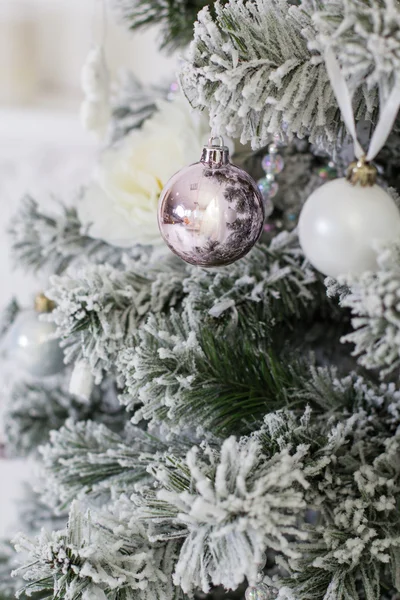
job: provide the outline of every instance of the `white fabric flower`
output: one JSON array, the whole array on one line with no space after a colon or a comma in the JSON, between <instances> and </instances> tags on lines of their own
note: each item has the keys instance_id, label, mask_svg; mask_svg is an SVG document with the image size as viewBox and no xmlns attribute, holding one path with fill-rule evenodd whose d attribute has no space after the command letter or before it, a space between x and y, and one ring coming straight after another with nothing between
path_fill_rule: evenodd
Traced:
<instances>
[{"instance_id":1,"label":"white fabric flower","mask_svg":"<svg viewBox=\"0 0 400 600\"><path fill-rule=\"evenodd\" d=\"M183 97L179 96L172 101L159 101L159 110L154 116L146 121L141 129L133 131L116 147L105 151L100 161L93 180L77 207L82 224L89 227L89 235L117 246L127 247L137 244L149 244L154 245L162 243L157 224L157 208L160 192L170 177L183 167L199 160L203 146L209 135L208 122L204 115L193 114L187 101Z\"/></svg>"}]
</instances>

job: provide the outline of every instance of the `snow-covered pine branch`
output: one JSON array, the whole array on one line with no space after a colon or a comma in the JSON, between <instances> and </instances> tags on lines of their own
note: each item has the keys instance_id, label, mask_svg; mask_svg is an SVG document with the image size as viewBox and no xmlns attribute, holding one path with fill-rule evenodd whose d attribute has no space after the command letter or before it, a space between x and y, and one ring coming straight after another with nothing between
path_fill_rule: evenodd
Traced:
<instances>
[{"instance_id":1,"label":"snow-covered pine branch","mask_svg":"<svg viewBox=\"0 0 400 600\"><path fill-rule=\"evenodd\" d=\"M5 599L14 597L20 582L11 577L11 572L15 566L15 553L11 544L1 539L0 544L0 596L5 598Z\"/></svg>"},{"instance_id":2,"label":"snow-covered pine branch","mask_svg":"<svg viewBox=\"0 0 400 600\"><path fill-rule=\"evenodd\" d=\"M253 439L237 440L231 437L224 441L220 450L206 445L191 448L183 462L161 461L148 468L160 483L161 488L152 499L145 500L142 515L150 521L154 520L152 535L157 539L157 528L163 532L169 522L172 538L179 534L186 538L180 552L174 575L174 582L182 587L183 591L191 594L197 587L207 593L212 585L222 585L227 589L235 589L246 578L255 583L259 565L267 548L292 555L289 537L302 539L303 535L296 525L297 515L305 510L304 491L308 486L302 472L302 459L307 450L307 446L301 447L291 454L288 450L278 451L271 459L264 455L260 443ZM176 527L181 527L181 531L176 532Z\"/></svg>"},{"instance_id":3,"label":"snow-covered pine branch","mask_svg":"<svg viewBox=\"0 0 400 600\"><path fill-rule=\"evenodd\" d=\"M289 360L283 352L278 359L275 355L272 340L261 323L256 334L255 327L248 335L239 328L228 329L225 333L218 331L212 323L199 325L199 314L186 311L178 313L170 311L168 319L151 315L146 323L138 330L135 345L120 352L116 364L125 381L125 388L121 400L129 410L136 410L133 422L138 423L144 418L152 428L163 424L163 430L178 433L183 427L199 427L203 434L222 435L247 432L256 427L266 412L280 408L288 403L288 389L303 387L305 364ZM231 365L236 365L234 372Z\"/></svg>"},{"instance_id":4,"label":"snow-covered pine branch","mask_svg":"<svg viewBox=\"0 0 400 600\"><path fill-rule=\"evenodd\" d=\"M21 308L16 298L13 297L4 308L0 316L0 339L4 337L7 333L14 322L21 309Z\"/></svg>"},{"instance_id":5,"label":"snow-covered pine branch","mask_svg":"<svg viewBox=\"0 0 400 600\"><path fill-rule=\"evenodd\" d=\"M304 257L295 232L283 232L274 238L269 245L259 244L244 258L230 266L216 269L193 269L184 282L184 291L188 294L184 304L215 318L226 317L238 322L248 330L253 324L247 319L257 313L257 322L277 322L289 317L300 317L312 313L317 303L321 281Z\"/></svg>"},{"instance_id":6,"label":"snow-covered pine branch","mask_svg":"<svg viewBox=\"0 0 400 600\"><path fill-rule=\"evenodd\" d=\"M232 0L228 3L216 2L213 16L207 7L200 12L188 59L180 72L180 81L186 95L193 107L209 110L211 124L216 132L240 138L243 143L250 141L254 149L265 145L274 133L284 130L290 135L306 136L332 150L337 144L343 132L341 117L328 78L324 62L323 51L328 41L334 45L351 81L354 109L357 119L372 119L378 96L377 84L385 90L393 81L394 74L399 72L398 41L400 34L400 8L393 0L360 2L337 0L333 2L320 2L316 0L305 0L298 6L291 6L284 0Z\"/></svg>"},{"instance_id":7,"label":"snow-covered pine branch","mask_svg":"<svg viewBox=\"0 0 400 600\"><path fill-rule=\"evenodd\" d=\"M99 497L109 498L112 493L116 498L122 493L127 494L132 493L137 482L148 481L147 466L154 458L157 453L165 451L167 447L165 443L147 435L137 427L127 424L124 431L117 433L104 425L91 421L76 423L70 418L61 429L51 433L49 444L41 448L41 454L43 458L43 494L48 504L60 510L68 506L76 498L86 499L91 495L97 502Z\"/></svg>"},{"instance_id":8,"label":"snow-covered pine branch","mask_svg":"<svg viewBox=\"0 0 400 600\"><path fill-rule=\"evenodd\" d=\"M304 10L313 11L313 19L319 33L318 44L323 47L331 43L336 52L352 90L365 87L365 97L370 113L377 101L376 91L379 90L380 100L384 102L399 79L400 65L400 3L396 0L328 0L321 3L315 0L307 0L302 3Z\"/></svg>"},{"instance_id":9,"label":"snow-covered pine branch","mask_svg":"<svg viewBox=\"0 0 400 600\"><path fill-rule=\"evenodd\" d=\"M173 541L155 545L149 543L143 525L133 521L127 522L117 514L109 515L103 514L100 518L83 513L78 504L74 503L71 509L67 529L49 534L44 530L34 540L21 534L16 540L17 551L30 553L32 560L28 566L17 569L16 574L23 576L28 583L18 592L28 594L53 591L60 597L70 600L116 600L121 598L121 588L124 600L175 600L178 596L178 589L172 584L171 574L176 558L176 545ZM99 520L103 523L103 528L96 525Z\"/></svg>"},{"instance_id":10,"label":"snow-covered pine branch","mask_svg":"<svg viewBox=\"0 0 400 600\"><path fill-rule=\"evenodd\" d=\"M369 369L379 369L382 378L399 368L400 364L400 247L397 242L389 246L382 248L378 257L379 268L376 273L366 272L358 278L341 277L339 282L328 280L328 294L334 296L338 295L341 307L350 309L354 331L343 337L342 341L354 344L354 355L358 356L358 362L363 366Z\"/></svg>"},{"instance_id":11,"label":"snow-covered pine branch","mask_svg":"<svg viewBox=\"0 0 400 600\"><path fill-rule=\"evenodd\" d=\"M25 196L22 200L18 211L12 220L10 227L10 232L12 244L12 255L16 263L21 267L35 271L45 267L54 273L62 273L72 261L79 260L99 262L119 263L121 258L121 250L96 239L89 237L83 230L75 208L65 206L58 202L57 209L53 214L41 210L36 200L29 196Z\"/></svg>"},{"instance_id":12,"label":"snow-covered pine branch","mask_svg":"<svg viewBox=\"0 0 400 600\"><path fill-rule=\"evenodd\" d=\"M50 431L58 429L63 426L67 418L77 421L92 419L106 423L110 422L115 429L122 428L125 418L118 402L116 392L106 383L101 390L95 387L88 403L83 403L68 392L67 377L63 374L43 381L19 381L14 384L4 410L3 425L8 451L12 454L20 456L35 452L40 444L47 443Z\"/></svg>"},{"instance_id":13,"label":"snow-covered pine branch","mask_svg":"<svg viewBox=\"0 0 400 600\"><path fill-rule=\"evenodd\" d=\"M132 345L134 335L139 325L145 318L149 312L158 313L178 304L183 294L182 281L186 273L186 265L174 257L161 259L156 256L153 260L144 252L141 260L125 260L122 268L116 268L109 264L99 265L91 264L78 270L69 271L62 276L53 276L48 296L56 302L56 307L50 316L57 326L57 334L66 344L65 354L67 362L86 359L97 381L101 381L105 370L113 373L117 353L123 347Z\"/></svg>"},{"instance_id":14,"label":"snow-covered pine branch","mask_svg":"<svg viewBox=\"0 0 400 600\"><path fill-rule=\"evenodd\" d=\"M190 308L193 328L198 320L202 320L203 311L207 311L211 319L223 317L233 322L238 319L247 329L258 328L261 320L269 326L288 317L303 318L312 314L324 296L322 282L306 262L299 247L296 234L283 233L275 238L270 246L259 244L248 257L227 268L205 270L189 266L174 257L143 252L141 260L126 259L121 267L93 264L51 279L52 288L47 295L58 304L51 317L57 324L59 337L66 342L66 361L87 359L93 372L99 382L104 371L113 372L118 353L133 346L136 332L149 315L164 313L172 308L179 308L181 301ZM244 320L252 316L252 322Z\"/></svg>"}]
</instances>

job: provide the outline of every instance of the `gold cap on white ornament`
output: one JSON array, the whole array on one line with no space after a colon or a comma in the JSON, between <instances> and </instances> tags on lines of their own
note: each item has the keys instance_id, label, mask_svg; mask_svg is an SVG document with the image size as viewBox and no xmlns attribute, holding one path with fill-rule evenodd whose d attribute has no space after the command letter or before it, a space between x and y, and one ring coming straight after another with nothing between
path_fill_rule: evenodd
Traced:
<instances>
[{"instance_id":1,"label":"gold cap on white ornament","mask_svg":"<svg viewBox=\"0 0 400 600\"><path fill-rule=\"evenodd\" d=\"M376 182L377 178L377 170L367 159L365 155L350 164L347 170L346 179L353 185L359 184L363 187L369 187L373 186Z\"/></svg>"},{"instance_id":2,"label":"gold cap on white ornament","mask_svg":"<svg viewBox=\"0 0 400 600\"><path fill-rule=\"evenodd\" d=\"M41 313L49 313L53 311L55 307L55 303L42 293L40 293L35 297L34 306L36 312Z\"/></svg>"}]
</instances>

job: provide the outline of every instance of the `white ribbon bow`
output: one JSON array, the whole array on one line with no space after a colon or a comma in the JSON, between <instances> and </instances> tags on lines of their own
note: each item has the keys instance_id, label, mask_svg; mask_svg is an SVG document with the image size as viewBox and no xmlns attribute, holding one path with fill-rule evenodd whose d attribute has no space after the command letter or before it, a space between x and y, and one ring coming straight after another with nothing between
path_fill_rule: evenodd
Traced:
<instances>
[{"instance_id":1,"label":"white ribbon bow","mask_svg":"<svg viewBox=\"0 0 400 600\"><path fill-rule=\"evenodd\" d=\"M338 62L331 47L328 47L325 52L325 62L331 85L340 109L343 120L353 140L354 146L354 152L357 159L359 159L366 154L357 138L355 120L352 105L352 100L349 89ZM394 87L387 99L384 105L380 107L380 115L374 132L371 138L369 148L366 157L367 161L372 161L383 147L391 131L400 107L400 86L398 82Z\"/></svg>"}]
</instances>

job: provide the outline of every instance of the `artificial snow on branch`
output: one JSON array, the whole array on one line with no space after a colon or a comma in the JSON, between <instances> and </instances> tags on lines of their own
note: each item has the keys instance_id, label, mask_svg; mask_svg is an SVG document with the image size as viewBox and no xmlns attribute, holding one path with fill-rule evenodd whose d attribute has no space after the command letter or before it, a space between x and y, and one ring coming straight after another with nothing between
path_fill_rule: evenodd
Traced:
<instances>
[{"instance_id":1,"label":"artificial snow on branch","mask_svg":"<svg viewBox=\"0 0 400 600\"><path fill-rule=\"evenodd\" d=\"M151 470L165 488L157 493L157 498L175 508L176 516L169 519L172 523L184 525L187 529L187 536L180 552L173 579L186 593L192 593L197 587L208 593L211 584L222 585L227 589L234 589L247 577L251 583L256 581L258 567L267 548L293 555L287 537L302 538L302 533L296 526L296 514L305 508L303 490L309 486L302 473L302 459L308 447L299 448L292 455L286 450L277 453L270 459L263 455L261 445L255 440L240 440L230 437L224 441L219 452L207 445L201 448L195 447L189 451L186 461L172 469L167 465L155 465ZM182 488L179 468L190 483L187 489ZM164 522L159 515L156 522Z\"/></svg>"},{"instance_id":2,"label":"artificial snow on branch","mask_svg":"<svg viewBox=\"0 0 400 600\"><path fill-rule=\"evenodd\" d=\"M121 251L99 240L91 238L85 234L75 208L58 204L59 213L50 214L41 210L36 200L29 196L25 196L21 202L20 208L11 222L10 231L12 243L12 256L19 265L34 272L45 267L49 268L54 273L62 273L73 260L91 260L97 262L109 262L114 263L120 261Z\"/></svg>"},{"instance_id":3,"label":"artificial snow on branch","mask_svg":"<svg viewBox=\"0 0 400 600\"><path fill-rule=\"evenodd\" d=\"M247 329L251 326L247 318L258 308L258 322L278 321L293 316L300 317L313 310L315 298L321 283L315 272L306 261L299 246L297 233L283 232L275 237L269 245L259 244L244 258L228 267L215 269L192 269L190 275L184 282L184 289L187 294L186 304L202 312L206 312L211 317L217 318L229 316Z\"/></svg>"},{"instance_id":4,"label":"artificial snow on branch","mask_svg":"<svg viewBox=\"0 0 400 600\"><path fill-rule=\"evenodd\" d=\"M67 391L65 376L62 375L41 381L18 381L13 385L3 416L5 437L10 454L21 456L29 454L36 451L38 446L47 442L49 438L50 431L57 430L64 425L65 420L69 418L75 421L85 420L93 418L101 422L112 422L115 428L121 428L124 421L121 408L117 400L116 393L111 390L107 394L107 385L103 385L103 389L95 388L89 402L84 404Z\"/></svg>"},{"instance_id":5,"label":"artificial snow on branch","mask_svg":"<svg viewBox=\"0 0 400 600\"><path fill-rule=\"evenodd\" d=\"M117 433L104 425L91 421L75 422L70 418L61 429L51 433L49 444L41 449L44 473L44 495L48 504L61 510L78 497L83 498L91 495L96 501L100 497L109 498L111 491L116 495L134 490L135 482L148 481L147 466L158 452L165 451L167 447L163 442L150 437L137 427L127 425L124 431Z\"/></svg>"},{"instance_id":6,"label":"artificial snow on branch","mask_svg":"<svg viewBox=\"0 0 400 600\"><path fill-rule=\"evenodd\" d=\"M142 260L124 260L124 269L118 269L109 264L100 265L92 264L51 279L52 288L47 295L58 304L50 316L57 325L57 335L65 341L66 349L65 353L67 361L86 359L98 383L101 380L105 371L113 372L116 357L119 350L125 345L130 346L133 342L133 337L139 325L150 312L158 313L178 304L183 294L182 281L186 272L184 263L170 256L161 258L143 251Z\"/></svg>"},{"instance_id":7,"label":"artificial snow on branch","mask_svg":"<svg viewBox=\"0 0 400 600\"><path fill-rule=\"evenodd\" d=\"M22 535L16 539L16 549L21 552L29 552L33 558L30 566L18 568L15 574L21 574L28 583L18 592L30 595L35 592L47 592L51 590L60 597L70 600L105 600L116 600L120 598L122 587L124 600L171 600L176 597L177 593L168 576L168 567L174 564L173 558L175 545L171 542L156 546L150 544L146 537L144 527L139 523L132 523L123 530L117 515L109 515L110 526L97 527L95 518L81 512L78 504L74 503L71 509L67 529L50 534L44 530L35 540Z\"/></svg>"},{"instance_id":8,"label":"artificial snow on branch","mask_svg":"<svg viewBox=\"0 0 400 600\"><path fill-rule=\"evenodd\" d=\"M21 308L16 298L12 298L5 307L2 312L0 316L0 339L5 337L10 328L14 322L21 309Z\"/></svg>"},{"instance_id":9,"label":"artificial snow on branch","mask_svg":"<svg viewBox=\"0 0 400 600\"><path fill-rule=\"evenodd\" d=\"M211 125L220 133L241 138L242 144L251 141L253 149L265 145L273 134L284 130L289 135L308 136L312 142L321 143L332 150L337 144L343 130L340 114L327 75L323 55L327 42L340 49L339 58L343 60L354 90L353 105L357 118L372 118L377 102L377 82L384 91L393 81L394 73L398 72L398 39L400 35L400 11L396 2L353 2L345 0L331 2L303 1L300 6L291 6L284 0L231 1L227 3L216 2L214 17L206 7L199 14L189 56L180 73L181 85L192 106L209 110Z\"/></svg>"},{"instance_id":10,"label":"artificial snow on branch","mask_svg":"<svg viewBox=\"0 0 400 600\"><path fill-rule=\"evenodd\" d=\"M367 272L358 278L341 277L338 282L328 279L328 295L339 296L340 305L344 308L350 308L354 331L341 338L343 342L354 344L354 355L358 356L358 360L361 365L369 369L379 369L382 378L398 369L400 365L400 247L397 242L381 249L378 259L379 268L376 273Z\"/></svg>"},{"instance_id":11,"label":"artificial snow on branch","mask_svg":"<svg viewBox=\"0 0 400 600\"><path fill-rule=\"evenodd\" d=\"M248 336L239 328L216 335L213 325L199 327L198 320L186 311L182 313L170 313L168 319L151 316L137 333L135 346L122 351L118 357L117 365L125 380L125 388L121 400L129 410L135 410L133 422L138 423L145 418L153 428L163 424L165 430L177 432L183 428L196 425L205 436L207 431L215 435L247 432L256 426L268 410L275 410L289 404L288 389L303 388L304 383L303 376L304 365L292 360L291 365L285 355L278 359L274 354L273 341L260 325L258 335ZM240 364L241 368L233 372L231 367Z\"/></svg>"},{"instance_id":12,"label":"artificial snow on branch","mask_svg":"<svg viewBox=\"0 0 400 600\"><path fill-rule=\"evenodd\" d=\"M380 102L385 102L390 92L399 80L400 58L399 52L400 46L400 5L397 0L331 0L321 3L314 0L306 0L303 4L305 10L314 10L313 19L319 31L318 42L323 48L330 43L337 53L345 75L349 77L349 83L353 91L359 87L364 86L370 91L366 94L366 100L370 103L369 110L373 109L373 104L376 99L376 93L370 93L379 89Z\"/></svg>"}]
</instances>

